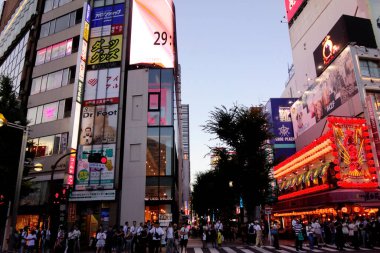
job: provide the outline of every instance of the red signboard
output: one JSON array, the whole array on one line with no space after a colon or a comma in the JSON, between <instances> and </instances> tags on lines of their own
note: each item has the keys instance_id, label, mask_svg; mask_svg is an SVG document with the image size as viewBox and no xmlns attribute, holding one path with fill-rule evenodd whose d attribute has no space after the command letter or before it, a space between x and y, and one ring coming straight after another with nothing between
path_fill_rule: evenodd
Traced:
<instances>
[{"instance_id":1,"label":"red signboard","mask_svg":"<svg viewBox=\"0 0 380 253\"><path fill-rule=\"evenodd\" d=\"M286 11L287 13L287 18L288 22L291 21L297 11L300 7L304 1L305 0L285 0Z\"/></svg>"}]
</instances>

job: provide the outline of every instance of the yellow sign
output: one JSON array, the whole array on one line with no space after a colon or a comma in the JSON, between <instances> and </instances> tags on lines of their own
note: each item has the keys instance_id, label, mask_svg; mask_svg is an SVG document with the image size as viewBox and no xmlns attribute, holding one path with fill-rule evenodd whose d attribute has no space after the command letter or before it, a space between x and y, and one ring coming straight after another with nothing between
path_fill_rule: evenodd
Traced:
<instances>
[{"instance_id":1,"label":"yellow sign","mask_svg":"<svg viewBox=\"0 0 380 253\"><path fill-rule=\"evenodd\" d=\"M88 64L91 65L104 63L121 61L122 51L122 35L116 35L114 36L110 36L90 39L89 48Z\"/></svg>"},{"instance_id":2,"label":"yellow sign","mask_svg":"<svg viewBox=\"0 0 380 253\"><path fill-rule=\"evenodd\" d=\"M84 41L85 39L88 43L89 36L89 32L90 28L89 24L90 23L84 22L84 28L83 35Z\"/></svg>"}]
</instances>

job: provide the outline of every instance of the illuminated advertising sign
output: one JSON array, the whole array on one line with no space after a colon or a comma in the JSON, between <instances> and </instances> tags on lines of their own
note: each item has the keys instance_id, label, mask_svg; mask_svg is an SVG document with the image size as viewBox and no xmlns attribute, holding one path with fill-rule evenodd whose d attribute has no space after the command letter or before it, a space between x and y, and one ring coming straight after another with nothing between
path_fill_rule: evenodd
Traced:
<instances>
[{"instance_id":1,"label":"illuminated advertising sign","mask_svg":"<svg viewBox=\"0 0 380 253\"><path fill-rule=\"evenodd\" d=\"M115 150L116 144L103 144L105 145L80 146L80 152L78 152L78 160L77 171L75 179L75 190L102 189L113 189L114 185L115 158ZM87 159L89 153L100 153L107 158L106 164L94 163L89 163Z\"/></svg>"},{"instance_id":2,"label":"illuminated advertising sign","mask_svg":"<svg viewBox=\"0 0 380 253\"><path fill-rule=\"evenodd\" d=\"M286 8L287 18L288 22L291 21L294 16L304 1L305 0L285 0L285 4Z\"/></svg>"},{"instance_id":3,"label":"illuminated advertising sign","mask_svg":"<svg viewBox=\"0 0 380 253\"><path fill-rule=\"evenodd\" d=\"M96 37L113 35L122 34L124 21L124 13L125 11L124 4L118 4L114 5L96 8L93 9L91 23L91 38Z\"/></svg>"},{"instance_id":4,"label":"illuminated advertising sign","mask_svg":"<svg viewBox=\"0 0 380 253\"><path fill-rule=\"evenodd\" d=\"M111 36L95 38L90 39L89 48L88 64L91 65L104 63L121 61L122 53L122 35L114 35L116 36Z\"/></svg>"},{"instance_id":5,"label":"illuminated advertising sign","mask_svg":"<svg viewBox=\"0 0 380 253\"><path fill-rule=\"evenodd\" d=\"M377 48L375 39L370 20L356 17L343 15L329 32L323 39L319 46L313 51L315 65L317 76L321 75L321 74L342 51L350 42L354 42L356 45L365 46L371 48Z\"/></svg>"},{"instance_id":6,"label":"illuminated advertising sign","mask_svg":"<svg viewBox=\"0 0 380 253\"><path fill-rule=\"evenodd\" d=\"M115 143L116 141L117 118L118 114L118 104L113 105L97 106L87 107L83 107L81 128L80 139L80 145L87 145L107 143Z\"/></svg>"},{"instance_id":7,"label":"illuminated advertising sign","mask_svg":"<svg viewBox=\"0 0 380 253\"><path fill-rule=\"evenodd\" d=\"M301 99L297 100L291 107L291 115L293 124L294 134L296 138L318 122L324 118L359 92L358 91L350 49L347 47L325 71L315 81L306 92L302 95Z\"/></svg>"},{"instance_id":8,"label":"illuminated advertising sign","mask_svg":"<svg viewBox=\"0 0 380 253\"><path fill-rule=\"evenodd\" d=\"M174 6L172 0L157 0L153 1L149 0L133 0L132 13L132 22L130 64L147 64L154 65L166 68L174 68L174 45L175 41L174 34Z\"/></svg>"},{"instance_id":9,"label":"illuminated advertising sign","mask_svg":"<svg viewBox=\"0 0 380 253\"><path fill-rule=\"evenodd\" d=\"M111 104L118 103L119 99L120 74L120 68L112 68L108 69L96 70L87 71L85 87L84 106L92 105Z\"/></svg>"},{"instance_id":10,"label":"illuminated advertising sign","mask_svg":"<svg viewBox=\"0 0 380 253\"><path fill-rule=\"evenodd\" d=\"M293 127L290 110L291 105L297 100L293 98L270 98L270 99L266 107L269 115L269 120L272 126L272 132L274 136L272 140L274 155L274 160L283 160L296 152L295 145Z\"/></svg>"}]
</instances>

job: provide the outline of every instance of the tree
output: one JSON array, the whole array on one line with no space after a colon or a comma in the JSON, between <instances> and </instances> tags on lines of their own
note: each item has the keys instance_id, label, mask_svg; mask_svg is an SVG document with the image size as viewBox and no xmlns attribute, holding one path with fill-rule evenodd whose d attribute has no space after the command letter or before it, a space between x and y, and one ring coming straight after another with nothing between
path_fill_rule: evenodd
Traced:
<instances>
[{"instance_id":1,"label":"tree","mask_svg":"<svg viewBox=\"0 0 380 253\"><path fill-rule=\"evenodd\" d=\"M225 147L234 153L233 159L235 164L232 170L230 167L229 176L235 180L235 184L243 200L245 208L249 217L255 216L255 207L265 203L270 192L270 184L272 180L270 173L271 166L269 158L268 145L269 141L273 136L269 129L268 115L263 111L262 107L249 107L235 105L229 109L223 106L210 113L210 118L203 127L204 131L214 135L227 146ZM221 158L218 163L223 160Z\"/></svg>"},{"instance_id":2,"label":"tree","mask_svg":"<svg viewBox=\"0 0 380 253\"><path fill-rule=\"evenodd\" d=\"M17 175L22 137L22 131L9 127L4 126L0 128L0 194L4 195L7 201L13 201L15 188L14 190ZM12 85L12 80L6 76L0 76L0 113L2 113L9 122L18 122L22 125L26 125L27 120Z\"/></svg>"}]
</instances>

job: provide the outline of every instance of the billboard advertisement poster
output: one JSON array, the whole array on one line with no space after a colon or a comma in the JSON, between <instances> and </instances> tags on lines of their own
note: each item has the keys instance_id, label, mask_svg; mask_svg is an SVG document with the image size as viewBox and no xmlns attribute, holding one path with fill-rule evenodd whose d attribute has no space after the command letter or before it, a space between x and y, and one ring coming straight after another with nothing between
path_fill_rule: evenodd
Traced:
<instances>
[{"instance_id":1,"label":"billboard advertisement poster","mask_svg":"<svg viewBox=\"0 0 380 253\"><path fill-rule=\"evenodd\" d=\"M332 112L341 105L348 101L352 97L358 93L358 90L354 71L352 57L348 46L323 73L322 75L315 79L314 83L304 93L301 98L294 103L291 108L291 114L295 139L307 130Z\"/></svg>"},{"instance_id":2,"label":"billboard advertisement poster","mask_svg":"<svg viewBox=\"0 0 380 253\"><path fill-rule=\"evenodd\" d=\"M124 4L118 4L114 5L96 8L93 9L91 23L91 38L103 36L122 34L124 21L124 13L125 11Z\"/></svg>"},{"instance_id":3,"label":"billboard advertisement poster","mask_svg":"<svg viewBox=\"0 0 380 253\"><path fill-rule=\"evenodd\" d=\"M174 8L172 0L157 0L153 1L149 0L133 0L132 21L130 64L152 64L166 68L174 68L174 45L175 41L174 34Z\"/></svg>"},{"instance_id":4,"label":"billboard advertisement poster","mask_svg":"<svg viewBox=\"0 0 380 253\"><path fill-rule=\"evenodd\" d=\"M111 36L95 38L90 39L89 48L88 64L91 65L104 63L121 61L122 53L122 35L114 35L116 36Z\"/></svg>"},{"instance_id":5,"label":"billboard advertisement poster","mask_svg":"<svg viewBox=\"0 0 380 253\"><path fill-rule=\"evenodd\" d=\"M109 68L111 69L91 70L87 71L85 86L84 103L85 106L92 105L98 105L105 104L118 103L119 99L120 73L120 68Z\"/></svg>"},{"instance_id":6,"label":"billboard advertisement poster","mask_svg":"<svg viewBox=\"0 0 380 253\"><path fill-rule=\"evenodd\" d=\"M304 1L305 0L285 0L285 5L287 14L287 18L288 22L291 21L294 16Z\"/></svg>"},{"instance_id":7,"label":"billboard advertisement poster","mask_svg":"<svg viewBox=\"0 0 380 253\"><path fill-rule=\"evenodd\" d=\"M75 179L75 190L102 189L113 189L114 185L115 158L115 152L116 144L107 144L103 145L83 146L77 151L81 153L78 153L78 160L77 171ZM107 160L106 164L94 163L89 163L87 159L89 153L102 153L102 155L106 156Z\"/></svg>"},{"instance_id":8,"label":"billboard advertisement poster","mask_svg":"<svg viewBox=\"0 0 380 253\"><path fill-rule=\"evenodd\" d=\"M91 145L96 144L115 143L116 141L117 127L118 107L117 103L113 105L107 105L87 107L83 107L81 128L80 135L80 145Z\"/></svg>"}]
</instances>

